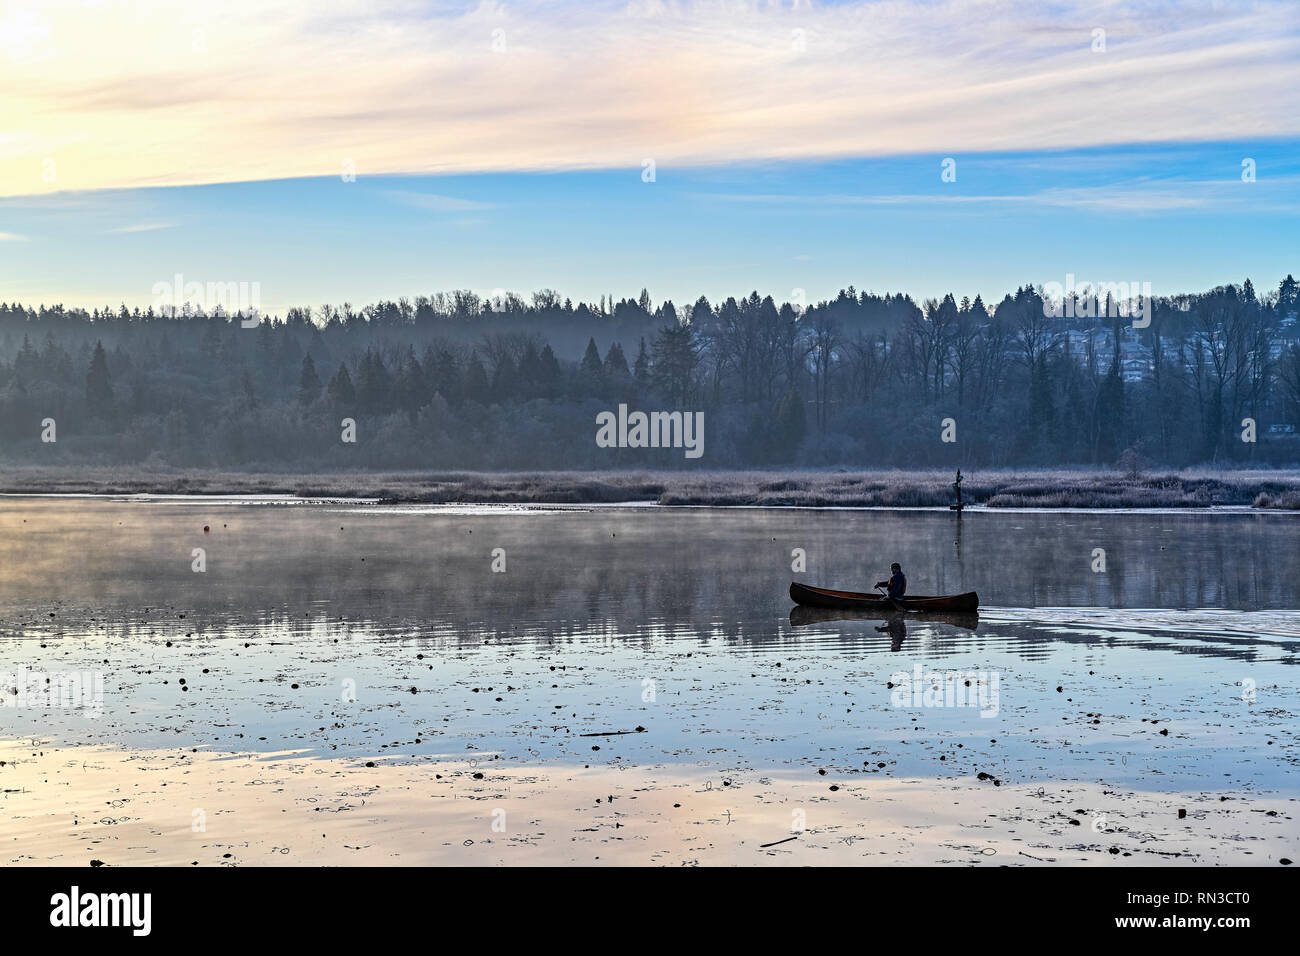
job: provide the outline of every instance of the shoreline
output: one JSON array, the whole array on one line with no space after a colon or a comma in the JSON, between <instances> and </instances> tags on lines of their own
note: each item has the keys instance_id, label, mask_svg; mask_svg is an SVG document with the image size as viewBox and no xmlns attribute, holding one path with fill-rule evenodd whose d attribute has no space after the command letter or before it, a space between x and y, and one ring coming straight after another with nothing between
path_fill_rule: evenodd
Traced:
<instances>
[{"instance_id":1,"label":"shoreline","mask_svg":"<svg viewBox=\"0 0 1300 956\"><path fill-rule=\"evenodd\" d=\"M764 504L663 504L655 500L600 501L579 503L463 501L427 502L360 497L320 496L298 496L286 494L232 494L220 492L199 492L178 494L97 492L93 491L48 493L0 491L0 499L68 500L107 501L133 503L203 503L219 505L371 507L376 513L461 515L586 513L595 511L674 510L861 512L947 514L954 510L943 506ZM1160 506L1066 507L1050 506L991 507L986 505L965 505L962 513L994 515L1036 514L1083 514L1138 515L1167 514L1213 516L1272 515L1280 517L1300 513L1297 509L1218 504L1201 506Z\"/></svg>"},{"instance_id":2,"label":"shoreline","mask_svg":"<svg viewBox=\"0 0 1300 956\"><path fill-rule=\"evenodd\" d=\"M1203 790L1143 790L1078 779L993 785L968 773L944 778L873 778L848 767L798 768L658 763L649 764L504 766L448 755L416 762L378 755L372 760L313 758L291 751L261 755L186 748L143 750L6 741L1 745L10 829L6 860L10 866L85 865L94 859L108 866L602 865L607 866L789 865L1140 866L1153 864L1275 866L1296 838L1292 800L1282 794Z\"/></svg>"},{"instance_id":3,"label":"shoreline","mask_svg":"<svg viewBox=\"0 0 1300 956\"><path fill-rule=\"evenodd\" d=\"M569 505L703 507L901 509L949 509L955 501L951 471L827 471L387 472L337 472L318 474L211 471L151 471L116 468L18 468L0 468L0 495L271 498L353 501L385 505ZM1251 511L1300 511L1300 470L1194 470L1126 474L1097 470L1046 469L1022 471L980 471L963 477L963 506L971 510L1158 510L1203 511L1235 507Z\"/></svg>"}]
</instances>

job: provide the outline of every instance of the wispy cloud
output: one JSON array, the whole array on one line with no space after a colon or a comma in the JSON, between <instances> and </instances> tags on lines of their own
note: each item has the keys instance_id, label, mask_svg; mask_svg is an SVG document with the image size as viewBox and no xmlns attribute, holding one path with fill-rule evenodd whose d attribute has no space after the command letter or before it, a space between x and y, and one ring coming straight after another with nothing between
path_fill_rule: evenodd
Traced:
<instances>
[{"instance_id":1,"label":"wispy cloud","mask_svg":"<svg viewBox=\"0 0 1300 956\"><path fill-rule=\"evenodd\" d=\"M13 241L27 241L27 237L17 234L6 232L0 232L0 242Z\"/></svg>"},{"instance_id":2,"label":"wispy cloud","mask_svg":"<svg viewBox=\"0 0 1300 956\"><path fill-rule=\"evenodd\" d=\"M400 190L385 190L384 195L393 200L412 207L437 212L452 212L475 211L494 208L494 204L480 201L423 192Z\"/></svg>"},{"instance_id":3,"label":"wispy cloud","mask_svg":"<svg viewBox=\"0 0 1300 956\"><path fill-rule=\"evenodd\" d=\"M756 204L858 207L863 206L901 207L1027 206L1123 213L1157 213L1255 204L1277 210L1279 202L1292 203L1291 192L1282 195L1285 188L1294 185L1295 177L1285 176L1270 180L1268 184L1246 184L1229 178L1219 181L1163 181L1159 183L1130 183L1072 188L1052 188L1032 192L997 194L966 194L941 188L932 193L890 193L868 194L824 193L696 193L693 197L703 200Z\"/></svg>"},{"instance_id":4,"label":"wispy cloud","mask_svg":"<svg viewBox=\"0 0 1300 956\"><path fill-rule=\"evenodd\" d=\"M148 232L175 228L178 224L174 222L150 222L124 226L108 230L109 232L123 234Z\"/></svg>"},{"instance_id":5,"label":"wispy cloud","mask_svg":"<svg viewBox=\"0 0 1300 956\"><path fill-rule=\"evenodd\" d=\"M218 9L166 0L89 5L77 0L11 0L0 15L0 113L14 129L0 143L0 194L339 175L349 162L357 175L639 167L652 157L661 169L741 160L1060 149L1119 144L1300 135L1300 26L1293 0L1211 0L1142 4L1092 0L873 0L814 5L723 0L610 0L568 5L532 0L430 9L414 0L378 0L360 7L349 0L230 0ZM42 175L46 158L54 160L57 176Z\"/></svg>"}]
</instances>

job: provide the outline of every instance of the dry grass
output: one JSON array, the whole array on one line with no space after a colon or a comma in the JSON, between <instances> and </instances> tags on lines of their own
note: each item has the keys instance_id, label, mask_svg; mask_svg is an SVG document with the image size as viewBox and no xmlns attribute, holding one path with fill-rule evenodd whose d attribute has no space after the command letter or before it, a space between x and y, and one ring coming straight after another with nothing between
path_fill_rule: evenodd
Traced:
<instances>
[{"instance_id":1,"label":"dry grass","mask_svg":"<svg viewBox=\"0 0 1300 956\"><path fill-rule=\"evenodd\" d=\"M1300 510L1300 491L1291 490L1272 495L1266 492L1261 492L1252 503L1254 507L1263 509Z\"/></svg>"}]
</instances>

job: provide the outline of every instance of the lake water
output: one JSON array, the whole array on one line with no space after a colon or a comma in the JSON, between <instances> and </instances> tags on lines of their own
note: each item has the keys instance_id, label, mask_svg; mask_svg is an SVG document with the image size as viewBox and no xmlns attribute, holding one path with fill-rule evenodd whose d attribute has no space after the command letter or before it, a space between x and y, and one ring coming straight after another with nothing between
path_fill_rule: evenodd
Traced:
<instances>
[{"instance_id":1,"label":"lake water","mask_svg":"<svg viewBox=\"0 0 1300 956\"><path fill-rule=\"evenodd\" d=\"M675 775L695 789L720 792L782 775L804 786L929 780L928 790L991 782L1010 788L1108 788L1131 799L1197 794L1209 804L1267 797L1289 807L1300 795L1296 665L1300 648L1300 515L1224 513L1040 513L868 511L618 508L421 508L333 502L0 498L0 673L102 673L102 709L31 705L0 708L0 733L14 754L56 754L68 770L82 751L122 758L177 753L318 768L438 767L467 788L489 767L504 781L531 774L617 771L627 785ZM979 621L811 620L791 615L790 580L865 591L900 560L913 594L979 591ZM0 816L0 837L40 848L10 860L40 863L83 844L105 846L104 832L64 831L35 795L29 812ZM1203 822L1225 844L1209 859L1245 862L1295 850L1296 822L1277 810L1246 843ZM978 699L966 706L922 697L921 688L953 679ZM136 842L157 855L160 823L142 811ZM1057 839L1054 853L1105 851L1083 818L1079 849ZM676 844L659 838L646 861L675 863ZM899 674L922 676L914 695L898 700ZM409 822L382 832L399 843ZM800 548L807 570L791 572ZM132 860L127 843L106 841Z\"/></svg>"}]
</instances>

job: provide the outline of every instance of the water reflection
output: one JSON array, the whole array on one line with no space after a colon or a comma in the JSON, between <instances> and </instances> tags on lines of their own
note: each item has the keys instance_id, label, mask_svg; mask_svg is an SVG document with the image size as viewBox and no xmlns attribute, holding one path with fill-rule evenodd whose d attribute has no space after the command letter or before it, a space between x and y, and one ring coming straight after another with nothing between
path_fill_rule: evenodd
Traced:
<instances>
[{"instance_id":1,"label":"water reflection","mask_svg":"<svg viewBox=\"0 0 1300 956\"><path fill-rule=\"evenodd\" d=\"M926 713L929 730L972 741L998 739L986 758L1032 779L1097 771L1139 778L1155 765L1168 781L1250 773L1281 779L1289 769L1276 765L1296 705L1291 670L1300 641L1294 589L1300 570L1291 516L1156 514L952 514L895 512L589 510L479 514L326 505L293 507L205 502L129 503L6 499L0 505L0 667L106 669L105 719L91 728L51 713L0 711L10 735L45 732L132 746L291 750L327 757L377 753L496 753L517 761L591 761L594 753L576 734L646 725L654 732L618 742L626 760L702 760L715 752L759 768L814 760L817 754L891 746L898 771L948 772L934 750L912 750L920 718L892 708L885 688L890 674L914 666L999 671L1009 707L992 725L949 712ZM865 618L790 605L791 576L826 586L858 589L899 559L918 593L981 592L981 614ZM1196 748L1170 754L1142 721L1174 714L1195 728ZM1107 549L1108 573L1090 571L1092 548ZM1241 697L1248 680L1266 696L1257 709ZM806 553L807 573L791 575L793 549ZM1042 728L1069 729L1072 751ZM193 549L205 549L206 571L193 571ZM354 703L340 697L349 680L360 692ZM504 572L492 571L496 550L504 553Z\"/></svg>"},{"instance_id":2,"label":"water reflection","mask_svg":"<svg viewBox=\"0 0 1300 956\"><path fill-rule=\"evenodd\" d=\"M582 510L484 514L329 505L291 506L169 501L153 503L7 499L0 502L0 634L32 636L108 628L121 637L184 623L185 632L228 636L288 629L277 639L296 640L297 623L345 629L364 621L373 636L436 636L463 645L502 641L714 639L758 649L813 642L845 647L877 632L848 618L792 611L786 593L791 577L830 587L859 587L896 556L908 570L913 591L930 593L980 592L984 619L918 618L903 625L925 635L929 644L954 650L1010 644L1035 657L1046 644L1098 640L1184 653L1292 661L1300 632L1300 549L1294 547L1295 518L1289 515L1195 514L1017 514L904 512ZM796 547L806 554L807 573L793 576L790 557ZM1094 547L1106 549L1107 573L1091 571ZM194 548L205 549L206 572L192 571ZM491 570L496 550L505 555L504 574Z\"/></svg>"}]
</instances>

